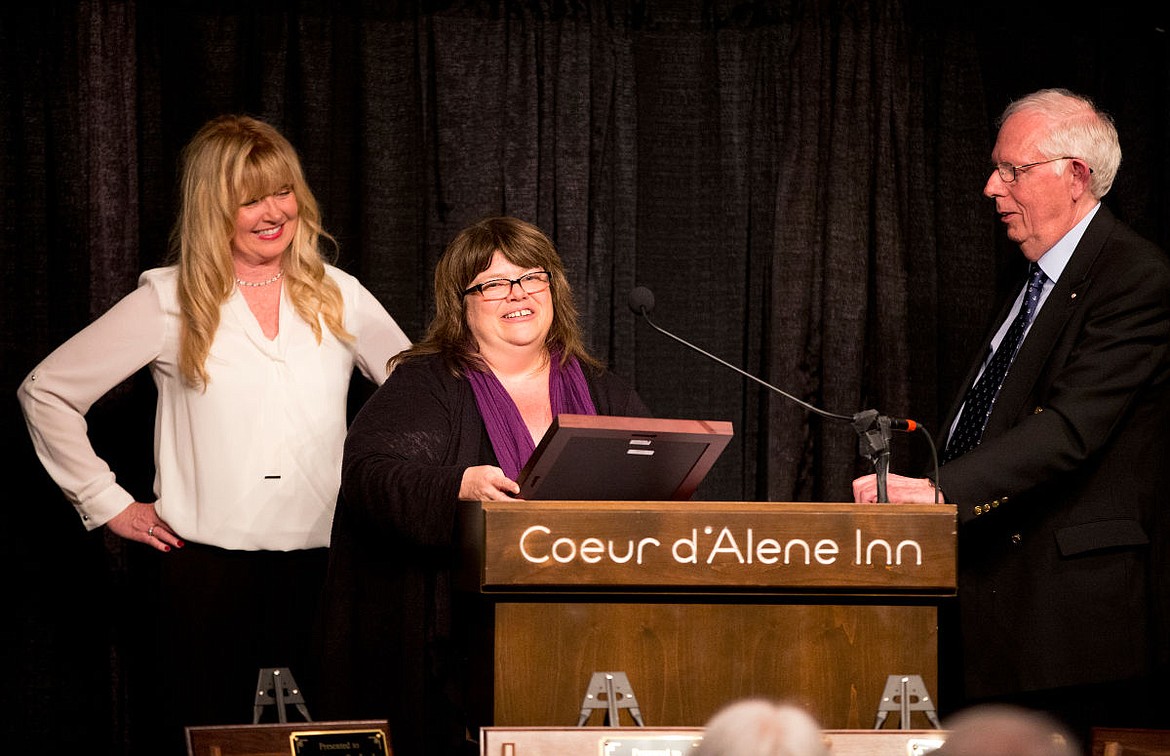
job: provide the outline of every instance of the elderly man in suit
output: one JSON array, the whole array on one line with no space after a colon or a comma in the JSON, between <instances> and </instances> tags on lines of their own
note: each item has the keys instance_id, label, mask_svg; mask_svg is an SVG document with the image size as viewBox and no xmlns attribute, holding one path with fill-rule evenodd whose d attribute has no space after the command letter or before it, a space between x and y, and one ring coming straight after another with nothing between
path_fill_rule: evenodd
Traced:
<instances>
[{"instance_id":1,"label":"elderly man in suit","mask_svg":"<svg viewBox=\"0 0 1170 756\"><path fill-rule=\"evenodd\" d=\"M937 483L943 500L956 504L959 524L959 630L965 703L998 701L1049 710L1085 738L1091 725L1166 727L1170 711L1156 676L1165 674L1168 636L1166 600L1170 563L1166 558L1170 479L1170 452L1164 438L1170 427L1170 261L1164 251L1127 228L1099 201L1109 191L1122 157L1113 121L1085 98L1064 90L1041 90L1011 103L1002 116L984 194L992 200L1008 235L1029 262L1029 281L1013 293L988 331L983 354L972 364L965 390L942 425L943 458L938 480L890 476L887 492L891 502L934 502ZM855 501L876 502L876 480L871 474L853 481Z\"/></svg>"}]
</instances>

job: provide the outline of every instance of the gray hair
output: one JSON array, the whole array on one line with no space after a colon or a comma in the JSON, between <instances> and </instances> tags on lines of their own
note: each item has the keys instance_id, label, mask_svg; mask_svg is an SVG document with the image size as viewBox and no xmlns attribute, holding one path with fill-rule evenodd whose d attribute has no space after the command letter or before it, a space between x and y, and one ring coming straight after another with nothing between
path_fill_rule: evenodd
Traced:
<instances>
[{"instance_id":1,"label":"gray hair","mask_svg":"<svg viewBox=\"0 0 1170 756\"><path fill-rule=\"evenodd\" d=\"M818 722L803 709L793 704L774 702L762 699L744 699L725 706L707 722L696 756L828 756L829 750Z\"/></svg>"},{"instance_id":2,"label":"gray hair","mask_svg":"<svg viewBox=\"0 0 1170 756\"><path fill-rule=\"evenodd\" d=\"M1118 136L1112 117L1097 108L1089 98L1074 93L1066 89L1055 88L1036 91L1010 103L998 120L999 127L1011 116L1021 112L1037 112L1046 118L1049 134L1038 141L1037 146L1046 159L1068 156L1082 158L1092 170L1088 190L1097 199L1104 197L1111 188L1121 162L1121 150ZM1062 164L1054 170L1064 170Z\"/></svg>"}]
</instances>

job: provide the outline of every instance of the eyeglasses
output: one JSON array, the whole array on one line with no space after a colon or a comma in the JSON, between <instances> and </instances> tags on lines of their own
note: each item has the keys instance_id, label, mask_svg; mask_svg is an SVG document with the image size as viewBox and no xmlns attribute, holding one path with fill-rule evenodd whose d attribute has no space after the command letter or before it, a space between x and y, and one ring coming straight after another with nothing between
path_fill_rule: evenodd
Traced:
<instances>
[{"instance_id":1,"label":"eyeglasses","mask_svg":"<svg viewBox=\"0 0 1170 756\"><path fill-rule=\"evenodd\" d=\"M1072 156L1063 156L1017 166L1010 163L1004 162L998 163L994 167L997 172L1000 179L1005 183L1011 183L1017 180L1020 174L1033 167L1061 160L1077 160L1082 159ZM1092 173L1091 167L1089 172Z\"/></svg>"},{"instance_id":2,"label":"eyeglasses","mask_svg":"<svg viewBox=\"0 0 1170 756\"><path fill-rule=\"evenodd\" d=\"M489 280L470 287L463 291L463 297L477 291L484 300L492 301L505 299L510 295L513 286L519 284L522 290L528 294L536 294L549 288L551 275L548 271L535 271L526 274L516 279L498 278Z\"/></svg>"}]
</instances>

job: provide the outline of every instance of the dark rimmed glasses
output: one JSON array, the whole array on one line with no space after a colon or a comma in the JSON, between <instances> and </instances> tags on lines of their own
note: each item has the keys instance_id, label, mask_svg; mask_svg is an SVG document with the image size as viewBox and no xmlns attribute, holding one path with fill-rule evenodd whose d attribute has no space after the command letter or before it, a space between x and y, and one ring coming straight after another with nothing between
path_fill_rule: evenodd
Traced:
<instances>
[{"instance_id":1,"label":"dark rimmed glasses","mask_svg":"<svg viewBox=\"0 0 1170 756\"><path fill-rule=\"evenodd\" d=\"M1081 158L1070 156L1063 156L1021 165L1015 165L1005 162L998 163L993 167L997 172L1000 179L1005 183L1014 183L1018 178L1019 174L1024 172L1033 167L1061 160L1081 160ZM1092 167L1089 172L1092 173Z\"/></svg>"},{"instance_id":2,"label":"dark rimmed glasses","mask_svg":"<svg viewBox=\"0 0 1170 756\"><path fill-rule=\"evenodd\" d=\"M510 295L513 286L519 285L526 294L536 294L549 288L551 275L548 271L534 271L515 279L500 278L492 279L470 287L463 291L463 297L477 291L484 300L493 301L506 299Z\"/></svg>"}]
</instances>

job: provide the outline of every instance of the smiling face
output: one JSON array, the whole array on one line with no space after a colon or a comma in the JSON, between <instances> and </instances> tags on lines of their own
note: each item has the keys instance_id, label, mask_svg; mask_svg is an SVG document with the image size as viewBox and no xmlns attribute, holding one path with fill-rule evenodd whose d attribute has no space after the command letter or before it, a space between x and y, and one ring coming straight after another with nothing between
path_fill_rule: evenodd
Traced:
<instances>
[{"instance_id":1,"label":"smiling face","mask_svg":"<svg viewBox=\"0 0 1170 756\"><path fill-rule=\"evenodd\" d=\"M984 195L995 201L999 217L1006 227L1008 238L1018 244L1027 259L1035 262L1069 231L1082 217L1077 201L1084 191L1082 176L1087 170L1082 161L1056 160L1018 172L1015 181L1005 183L993 169L984 189ZM1043 114L1033 111L1022 111L1009 117L1000 129L992 155L992 162L1024 165L1049 159L1039 150L1038 143L1047 135L1048 121Z\"/></svg>"},{"instance_id":2,"label":"smiling face","mask_svg":"<svg viewBox=\"0 0 1170 756\"><path fill-rule=\"evenodd\" d=\"M553 319L552 288L529 295L517 283L503 300L487 301L475 291L464 296L467 326L476 340L481 355L492 364L494 355L508 356L518 349L528 347L544 347ZM515 279L541 268L524 268L511 263L498 250L493 256L490 265L470 282L471 286L493 279Z\"/></svg>"},{"instance_id":3,"label":"smiling face","mask_svg":"<svg viewBox=\"0 0 1170 756\"><path fill-rule=\"evenodd\" d=\"M260 267L278 260L291 243L297 229L298 206L295 193L286 186L273 194L243 202L237 211L235 229L231 242L232 255L241 263L250 267Z\"/></svg>"}]
</instances>

